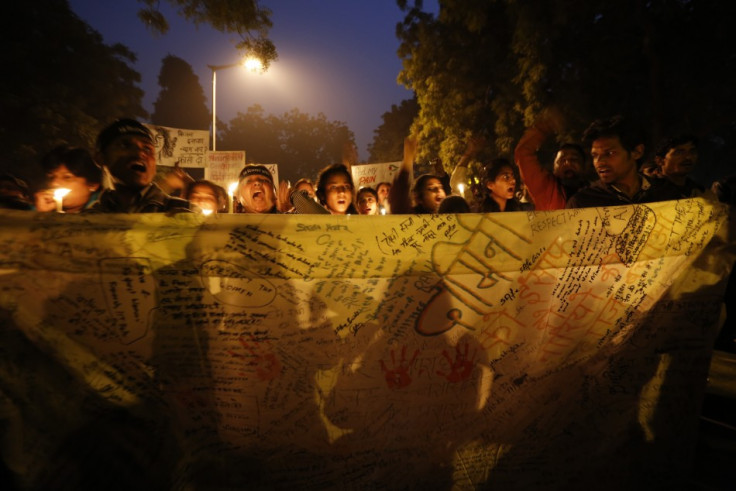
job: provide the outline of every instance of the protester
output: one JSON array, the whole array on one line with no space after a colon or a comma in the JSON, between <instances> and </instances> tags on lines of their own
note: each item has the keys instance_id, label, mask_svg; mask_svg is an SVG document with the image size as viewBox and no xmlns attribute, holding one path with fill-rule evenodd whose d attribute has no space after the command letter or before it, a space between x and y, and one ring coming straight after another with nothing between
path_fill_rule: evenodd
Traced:
<instances>
[{"instance_id":1,"label":"protester","mask_svg":"<svg viewBox=\"0 0 736 491\"><path fill-rule=\"evenodd\" d=\"M433 174L424 174L416 180L412 189L412 195L414 202L413 213L437 213L440 203L444 200L447 195L441 178Z\"/></svg>"},{"instance_id":2,"label":"protester","mask_svg":"<svg viewBox=\"0 0 736 491\"><path fill-rule=\"evenodd\" d=\"M691 135L677 135L679 136L665 138L659 144L655 152L655 162L658 167L658 174L671 182L680 192L682 198L702 195L705 191L705 187L693 180L689 176L696 166L698 162L697 138Z\"/></svg>"},{"instance_id":3,"label":"protester","mask_svg":"<svg viewBox=\"0 0 736 491\"><path fill-rule=\"evenodd\" d=\"M389 201L388 199L391 187L391 182L381 182L376 185L376 190L378 197L379 213L384 214L390 214L390 209Z\"/></svg>"},{"instance_id":4,"label":"protester","mask_svg":"<svg viewBox=\"0 0 736 491\"><path fill-rule=\"evenodd\" d=\"M561 114L556 108L550 108L540 113L534 125L526 129L514 152L514 159L536 210L552 210L564 208L568 198L588 183L584 177L585 169L585 152L579 145L572 143L567 143L560 145L556 154L551 172L540 163L537 153L545 141L553 135L561 133L563 126L563 119Z\"/></svg>"},{"instance_id":5,"label":"protester","mask_svg":"<svg viewBox=\"0 0 736 491\"><path fill-rule=\"evenodd\" d=\"M156 154L152 135L144 125L134 119L119 119L104 129L97 137L97 161L107 168L112 178L114 188L104 190L97 201L88 209L96 212L119 213L182 212L190 210L190 204L185 200L169 196L165 193L153 182L156 170Z\"/></svg>"},{"instance_id":6,"label":"protester","mask_svg":"<svg viewBox=\"0 0 736 491\"><path fill-rule=\"evenodd\" d=\"M261 214L265 213L270 214L279 213L276 196L276 190L271 172L265 166L258 164L247 164L241 171L239 176L237 194L239 203L243 213L257 213Z\"/></svg>"},{"instance_id":7,"label":"protester","mask_svg":"<svg viewBox=\"0 0 736 491\"><path fill-rule=\"evenodd\" d=\"M358 192L356 196L356 202L358 213L364 215L379 215L378 196L377 191L370 187L363 187Z\"/></svg>"},{"instance_id":8,"label":"protester","mask_svg":"<svg viewBox=\"0 0 736 491\"><path fill-rule=\"evenodd\" d=\"M358 214L353 202L354 196L353 179L347 167L343 164L333 164L323 169L320 173L317 182L317 188L316 193L320 203L332 214L342 215L349 214Z\"/></svg>"},{"instance_id":9,"label":"protester","mask_svg":"<svg viewBox=\"0 0 736 491\"><path fill-rule=\"evenodd\" d=\"M63 213L78 213L93 206L101 194L103 172L88 150L81 148L71 148L67 146L59 146L52 150L43 158L41 165L46 175L45 185L43 189L35 193L35 206L37 210L42 212L57 211L57 205L54 195L55 189L67 189L68 193L61 198Z\"/></svg>"},{"instance_id":10,"label":"protester","mask_svg":"<svg viewBox=\"0 0 736 491\"><path fill-rule=\"evenodd\" d=\"M0 177L0 208L5 209L28 210L32 210L29 188L27 184L24 180L10 174L2 174Z\"/></svg>"},{"instance_id":11,"label":"protester","mask_svg":"<svg viewBox=\"0 0 736 491\"><path fill-rule=\"evenodd\" d=\"M207 215L221 213L226 213L228 210L228 195L224 188L208 180L197 180L192 183L186 188L185 197L191 204L197 205L202 212Z\"/></svg>"},{"instance_id":12,"label":"protester","mask_svg":"<svg viewBox=\"0 0 736 491\"><path fill-rule=\"evenodd\" d=\"M569 199L566 206L571 208L609 206L627 204L644 203L677 199L682 195L668 180L649 178L638 173L638 164L644 153L644 136L633 124L619 115L608 119L596 120L586 130L583 137L587 147L591 149L592 160L599 179L588 186L584 187Z\"/></svg>"},{"instance_id":13,"label":"protester","mask_svg":"<svg viewBox=\"0 0 736 491\"><path fill-rule=\"evenodd\" d=\"M486 193L480 209L483 213L498 212L519 211L529 209L516 199L517 184L517 180L513 164L505 158L498 158L493 160L484 167L484 181Z\"/></svg>"}]
</instances>

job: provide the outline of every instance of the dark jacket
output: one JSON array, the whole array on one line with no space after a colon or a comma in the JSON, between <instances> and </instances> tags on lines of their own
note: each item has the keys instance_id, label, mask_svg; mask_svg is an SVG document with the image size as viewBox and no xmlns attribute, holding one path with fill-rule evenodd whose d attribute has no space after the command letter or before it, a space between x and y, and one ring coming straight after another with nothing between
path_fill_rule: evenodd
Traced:
<instances>
[{"instance_id":1,"label":"dark jacket","mask_svg":"<svg viewBox=\"0 0 736 491\"><path fill-rule=\"evenodd\" d=\"M170 196L163 192L156 184L152 183L138 194L137 199L130 205L122 203L119 199L119 194L114 190L105 190L100 196L98 200L89 210L93 212L110 213L147 213L188 212L193 210L192 205L186 200Z\"/></svg>"},{"instance_id":2,"label":"dark jacket","mask_svg":"<svg viewBox=\"0 0 736 491\"><path fill-rule=\"evenodd\" d=\"M599 180L581 189L567 201L566 208L582 208L624 205L655 202L660 201L676 200L682 197L677 188L668 181L661 179L650 179L640 174L642 181L641 188L632 199L611 184L606 184Z\"/></svg>"}]
</instances>

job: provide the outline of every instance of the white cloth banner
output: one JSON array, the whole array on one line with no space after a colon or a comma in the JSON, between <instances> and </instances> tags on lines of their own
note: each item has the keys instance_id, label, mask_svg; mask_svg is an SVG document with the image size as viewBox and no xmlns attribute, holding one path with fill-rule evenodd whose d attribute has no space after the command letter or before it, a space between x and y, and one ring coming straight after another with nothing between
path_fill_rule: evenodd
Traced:
<instances>
[{"instance_id":1,"label":"white cloth banner","mask_svg":"<svg viewBox=\"0 0 736 491\"><path fill-rule=\"evenodd\" d=\"M735 257L733 243L724 241L728 209L702 198L646 205L533 213L379 216L285 215L70 215L7 211L0 212L0 424L3 461L23 486L34 489L119 487L125 489L407 489L626 489L680 486L687 477L697 429L697 418L727 275Z\"/></svg>"}]
</instances>

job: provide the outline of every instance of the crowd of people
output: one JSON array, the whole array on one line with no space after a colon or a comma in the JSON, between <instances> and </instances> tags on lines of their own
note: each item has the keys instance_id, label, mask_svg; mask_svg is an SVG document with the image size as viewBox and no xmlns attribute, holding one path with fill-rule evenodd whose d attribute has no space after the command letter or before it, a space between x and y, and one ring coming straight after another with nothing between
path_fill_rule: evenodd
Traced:
<instances>
[{"instance_id":1,"label":"crowd of people","mask_svg":"<svg viewBox=\"0 0 736 491\"><path fill-rule=\"evenodd\" d=\"M206 180L194 180L178 168L163 182L156 182L156 154L152 135L146 126L133 119L116 120L99 134L94 152L83 148L58 147L47 154L40 163L46 177L32 187L11 174L0 176L1 207L50 212L115 212L130 213L196 211L207 213L313 213L377 215L382 214L490 212L557 209L643 203L692 197L712 191L722 200L733 202L733 176L707 187L690 178L698 163L698 140L692 135L679 135L664 139L656 149L653 159L645 162L644 136L622 116L594 121L584 133L582 143L564 143L559 146L552 167L540 163L539 150L546 141L560 132L561 118L555 111L546 111L524 132L515 149L513 162L504 158L490 159L482 169L482 183L474 185L469 177L468 164L485 145L481 139L470 139L466 150L449 175L438 161L431 172L421 175L411 182L409 168L404 166L393 182L381 182L375 187L354 188L350 165L334 164L323 168L314 182L305 176L292 185L285 181L277 185L268 169L259 164L246 164L242 170L233 202L221 186ZM65 188L67 194L60 198L54 192ZM588 179L592 167L598 179Z\"/></svg>"},{"instance_id":2,"label":"crowd of people","mask_svg":"<svg viewBox=\"0 0 736 491\"><path fill-rule=\"evenodd\" d=\"M503 158L492 159L482 169L482 184L473 186L468 175L468 164L485 145L481 139L472 138L449 176L439 161L434 162L433 172L410 179L417 142L405 145L404 163L393 181L355 190L349 164L335 164L324 167L314 182L305 176L292 186L286 181L276 184L270 171L264 165L246 164L240 173L234 199L220 186L210 181L193 179L178 168L162 182L156 183L156 151L153 136L146 126L133 119L118 119L99 133L94 152L83 148L58 147L47 154L41 163L45 176L35 190L21 179L9 174L0 176L0 207L41 212L90 213L124 213L179 212L273 214L283 213L332 214L397 214L498 212L608 206L680 199L712 192L719 200L735 205L736 177L730 176L707 187L693 180L690 175L698 164L698 141L693 135L679 135L664 139L657 147L652 161L644 162L645 150L644 137L630 121L620 116L594 121L583 134L582 145L570 142L560 145L550 169L540 162L539 153L543 143L562 130L562 118L558 112L548 109L524 132L515 149L513 162ZM732 275L728 295L733 298L736 288ZM591 166L598 179L589 179ZM60 197L56 191L64 189L66 194Z\"/></svg>"}]
</instances>

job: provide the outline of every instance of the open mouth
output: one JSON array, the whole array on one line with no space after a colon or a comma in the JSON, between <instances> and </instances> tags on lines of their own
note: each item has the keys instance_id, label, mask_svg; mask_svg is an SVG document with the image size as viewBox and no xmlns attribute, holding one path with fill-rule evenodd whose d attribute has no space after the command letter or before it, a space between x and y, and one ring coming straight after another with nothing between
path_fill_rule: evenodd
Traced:
<instances>
[{"instance_id":1,"label":"open mouth","mask_svg":"<svg viewBox=\"0 0 736 491\"><path fill-rule=\"evenodd\" d=\"M130 169L135 172L142 172L140 173L146 172L146 166L143 164L139 162L134 162L130 164Z\"/></svg>"},{"instance_id":2,"label":"open mouth","mask_svg":"<svg viewBox=\"0 0 736 491\"><path fill-rule=\"evenodd\" d=\"M263 196L263 192L261 191L257 191L252 194L253 199L261 199Z\"/></svg>"}]
</instances>

